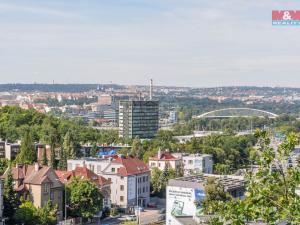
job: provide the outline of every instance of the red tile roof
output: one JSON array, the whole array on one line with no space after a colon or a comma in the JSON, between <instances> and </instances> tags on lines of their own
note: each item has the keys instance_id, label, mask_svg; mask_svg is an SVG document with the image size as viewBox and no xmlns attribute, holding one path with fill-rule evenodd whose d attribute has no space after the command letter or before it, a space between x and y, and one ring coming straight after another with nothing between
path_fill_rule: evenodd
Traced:
<instances>
[{"instance_id":1,"label":"red tile roof","mask_svg":"<svg viewBox=\"0 0 300 225\"><path fill-rule=\"evenodd\" d=\"M154 156L155 157L150 157L149 160L180 160L180 159L174 156L170 153L168 152L164 152L166 153L162 153L160 158L159 159L158 155Z\"/></svg>"},{"instance_id":2,"label":"red tile roof","mask_svg":"<svg viewBox=\"0 0 300 225\"><path fill-rule=\"evenodd\" d=\"M105 185L111 184L111 182L103 177L94 173L94 172L85 167L76 167L75 170L71 171L64 171L56 170L55 172L61 181L61 182L65 183L69 181L72 177L79 177L82 179L86 179L90 180L94 182L101 187Z\"/></svg>"},{"instance_id":3,"label":"red tile roof","mask_svg":"<svg viewBox=\"0 0 300 225\"><path fill-rule=\"evenodd\" d=\"M148 172L149 172L149 169L147 165L141 160L135 157L129 156L116 156L118 157L114 157L114 158L112 161L113 164L121 164L124 166L120 168L117 171L119 175L124 176L132 175L137 174Z\"/></svg>"}]
</instances>

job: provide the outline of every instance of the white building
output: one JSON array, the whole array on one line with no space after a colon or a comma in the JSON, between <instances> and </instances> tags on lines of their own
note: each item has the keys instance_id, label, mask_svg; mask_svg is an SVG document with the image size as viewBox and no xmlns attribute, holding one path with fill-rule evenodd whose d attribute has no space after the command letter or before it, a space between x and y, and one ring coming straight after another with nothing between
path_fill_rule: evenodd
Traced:
<instances>
[{"instance_id":1,"label":"white building","mask_svg":"<svg viewBox=\"0 0 300 225\"><path fill-rule=\"evenodd\" d=\"M196 224L195 220L196 221L204 215L203 208L201 204L201 200L205 198L205 183L208 177L214 177L216 182L220 182L224 187L225 191L229 192L233 197L237 198L241 198L244 196L245 188L243 177L233 176L217 175L207 174L203 174L205 175L200 175L185 177L174 179L169 180L166 192L166 225L177 225Z\"/></svg>"},{"instance_id":2,"label":"white building","mask_svg":"<svg viewBox=\"0 0 300 225\"><path fill-rule=\"evenodd\" d=\"M213 164L212 155L206 154L191 154L187 155L182 155L182 157L184 168L184 173L185 175L189 175L199 173L205 173L209 174L213 173Z\"/></svg>"},{"instance_id":3,"label":"white building","mask_svg":"<svg viewBox=\"0 0 300 225\"><path fill-rule=\"evenodd\" d=\"M160 170L164 170L167 164L170 168L175 169L180 167L183 166L184 172L185 175L189 175L199 173L209 173L207 174L213 173L213 164L212 155L206 154L197 154L175 153L171 153L167 151L163 152L159 150L156 156L152 157L149 158L149 166L151 169L155 167L159 168Z\"/></svg>"},{"instance_id":4,"label":"white building","mask_svg":"<svg viewBox=\"0 0 300 225\"><path fill-rule=\"evenodd\" d=\"M150 199L150 171L147 165L142 161L135 157L127 156L120 155L109 158L103 159L87 158L75 160L68 160L68 171L73 170L78 166L85 166L97 174L98 174L111 181L111 204L122 208L132 210L137 204L141 206L145 206L149 203Z\"/></svg>"},{"instance_id":5,"label":"white building","mask_svg":"<svg viewBox=\"0 0 300 225\"><path fill-rule=\"evenodd\" d=\"M181 157L177 157L167 151L163 152L160 150L159 150L156 156L152 157L149 158L149 166L151 169L155 167L156 167L161 170L164 170L166 166L168 166L173 169L179 168L182 164L182 160Z\"/></svg>"}]
</instances>

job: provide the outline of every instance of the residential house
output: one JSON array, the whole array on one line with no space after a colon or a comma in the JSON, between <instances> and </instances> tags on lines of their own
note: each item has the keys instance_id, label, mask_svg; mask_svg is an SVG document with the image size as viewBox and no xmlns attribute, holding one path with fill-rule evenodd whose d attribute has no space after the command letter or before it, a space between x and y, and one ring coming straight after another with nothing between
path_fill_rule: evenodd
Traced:
<instances>
[{"instance_id":1,"label":"residential house","mask_svg":"<svg viewBox=\"0 0 300 225\"><path fill-rule=\"evenodd\" d=\"M161 170L164 170L167 166L170 168L174 169L174 170L181 167L182 165L182 159L179 157L177 157L168 151L161 151L159 148L157 155L149 158L149 166L151 169L155 167Z\"/></svg>"},{"instance_id":2,"label":"residential house","mask_svg":"<svg viewBox=\"0 0 300 225\"><path fill-rule=\"evenodd\" d=\"M80 179L84 179L89 180L95 183L96 184L103 195L103 208L110 208L111 206L110 198L111 196L111 187L110 189L111 183L112 182L106 179L102 176L98 175L89 169L85 166L82 167L76 167L74 170L70 171L64 171L56 170L55 172L56 174L59 178L62 183L64 183L69 182L72 178L73 177L79 177Z\"/></svg>"},{"instance_id":3,"label":"residential house","mask_svg":"<svg viewBox=\"0 0 300 225\"><path fill-rule=\"evenodd\" d=\"M63 197L63 184L59 180L57 176L52 168L47 166L39 166L37 162L33 165L29 165L17 164L15 168L14 166L11 170L14 181L14 188L18 193L20 197L22 196L26 199L31 200L36 207L42 207L46 205L49 200L54 204L58 206L58 220L62 219ZM1 178L5 178L8 173L8 169Z\"/></svg>"}]
</instances>

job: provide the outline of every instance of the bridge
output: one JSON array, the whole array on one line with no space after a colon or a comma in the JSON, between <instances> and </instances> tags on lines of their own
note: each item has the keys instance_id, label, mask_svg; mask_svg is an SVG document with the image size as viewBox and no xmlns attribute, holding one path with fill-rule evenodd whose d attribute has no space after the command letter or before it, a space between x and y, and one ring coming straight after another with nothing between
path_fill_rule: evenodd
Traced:
<instances>
[{"instance_id":1,"label":"bridge","mask_svg":"<svg viewBox=\"0 0 300 225\"><path fill-rule=\"evenodd\" d=\"M245 117L263 117L274 118L278 117L278 115L271 112L266 111L257 109L247 108L224 108L226 109L221 109L215 110L208 112L202 114L197 116L194 116L194 118L226 118Z\"/></svg>"}]
</instances>

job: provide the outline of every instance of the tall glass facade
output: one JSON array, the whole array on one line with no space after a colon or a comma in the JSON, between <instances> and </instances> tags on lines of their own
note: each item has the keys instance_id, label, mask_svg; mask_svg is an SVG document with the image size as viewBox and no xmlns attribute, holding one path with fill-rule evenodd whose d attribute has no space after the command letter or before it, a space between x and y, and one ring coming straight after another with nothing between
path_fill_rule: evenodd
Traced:
<instances>
[{"instance_id":1,"label":"tall glass facade","mask_svg":"<svg viewBox=\"0 0 300 225\"><path fill-rule=\"evenodd\" d=\"M158 129L159 113L159 101L120 101L119 106L119 136L125 138L133 138L138 137L143 139L152 138L154 137Z\"/></svg>"}]
</instances>

